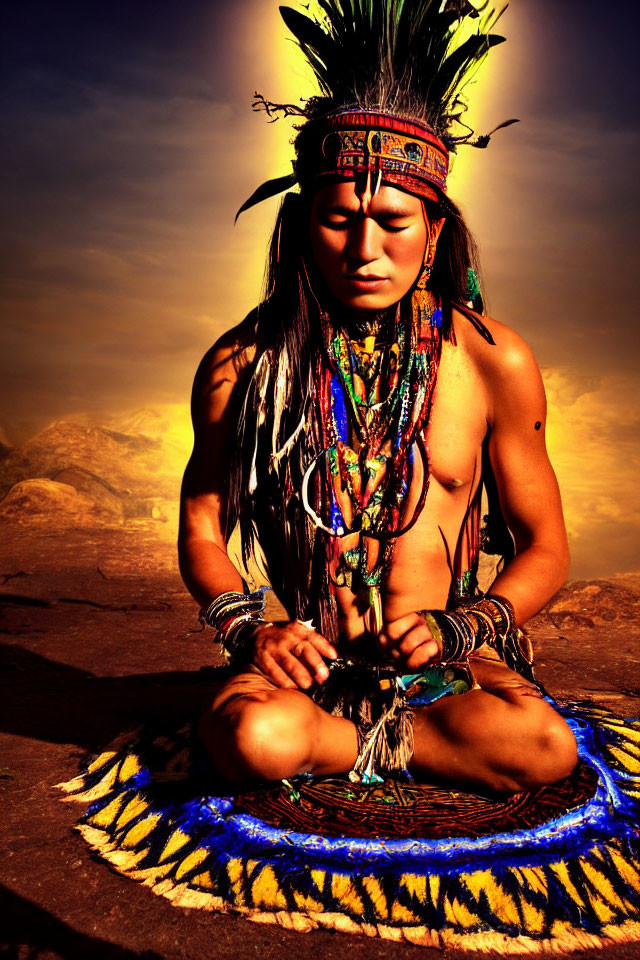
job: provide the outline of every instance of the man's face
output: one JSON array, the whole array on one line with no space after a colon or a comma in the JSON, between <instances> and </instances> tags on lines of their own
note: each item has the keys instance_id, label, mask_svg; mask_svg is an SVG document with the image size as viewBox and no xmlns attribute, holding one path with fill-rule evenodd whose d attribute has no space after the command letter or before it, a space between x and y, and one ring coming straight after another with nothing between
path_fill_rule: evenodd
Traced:
<instances>
[{"instance_id":1,"label":"man's face","mask_svg":"<svg viewBox=\"0 0 640 960\"><path fill-rule=\"evenodd\" d=\"M411 288L419 275L423 262L429 230L421 199L384 184L368 203L357 192L353 181L336 183L323 187L315 195L310 216L310 239L313 256L330 290L343 305L353 310L380 311L398 302Z\"/></svg>"}]
</instances>

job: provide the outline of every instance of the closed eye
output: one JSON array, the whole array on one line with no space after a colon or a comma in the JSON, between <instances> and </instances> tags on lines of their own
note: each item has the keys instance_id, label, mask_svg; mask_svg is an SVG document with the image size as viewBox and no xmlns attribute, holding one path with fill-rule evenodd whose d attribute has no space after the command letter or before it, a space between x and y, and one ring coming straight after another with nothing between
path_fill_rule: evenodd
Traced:
<instances>
[{"instance_id":1,"label":"closed eye","mask_svg":"<svg viewBox=\"0 0 640 960\"><path fill-rule=\"evenodd\" d=\"M325 205L319 204L316 210L319 222L324 226L337 231L351 228L359 223L364 216L362 209L338 202ZM384 203L376 203L376 209L371 209L366 216L371 217L385 232L394 233L404 230L411 226L415 219L413 213L401 207Z\"/></svg>"},{"instance_id":2,"label":"closed eye","mask_svg":"<svg viewBox=\"0 0 640 960\"><path fill-rule=\"evenodd\" d=\"M332 215L324 218L322 220L323 225L333 229L339 229L351 226L353 222L353 218Z\"/></svg>"},{"instance_id":3,"label":"closed eye","mask_svg":"<svg viewBox=\"0 0 640 960\"><path fill-rule=\"evenodd\" d=\"M377 222L385 231L395 233L406 229L410 225L405 222L392 221L388 221L380 218Z\"/></svg>"},{"instance_id":4,"label":"closed eye","mask_svg":"<svg viewBox=\"0 0 640 960\"><path fill-rule=\"evenodd\" d=\"M344 229L348 229L359 221L361 215L357 214L352 216L329 213L323 217L321 221L324 226L337 230ZM387 232L394 233L407 229L410 225L405 219L400 220L396 218L390 220L383 218L375 218L378 225Z\"/></svg>"}]
</instances>

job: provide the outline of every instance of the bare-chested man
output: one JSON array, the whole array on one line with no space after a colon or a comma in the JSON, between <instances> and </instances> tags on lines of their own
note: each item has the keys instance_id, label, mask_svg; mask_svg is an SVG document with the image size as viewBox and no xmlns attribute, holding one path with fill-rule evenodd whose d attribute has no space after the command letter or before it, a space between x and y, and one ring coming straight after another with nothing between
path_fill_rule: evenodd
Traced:
<instances>
[{"instance_id":1,"label":"bare-chested man","mask_svg":"<svg viewBox=\"0 0 640 960\"><path fill-rule=\"evenodd\" d=\"M344 773L365 784L407 771L426 779L483 790L518 791L567 777L578 760L574 734L537 688L519 628L557 592L568 572L568 549L558 488L545 448L545 398L539 370L527 345L511 329L485 317L474 273L475 248L459 211L445 192L450 156L464 142L485 148L491 135L477 137L464 122L463 85L502 37L491 32L497 15L464 0L418 5L389 0L352 4L324 0L320 10L279 8L318 81L319 95L299 104L273 104L256 94L254 107L296 118L295 160L291 174L263 184L240 210L287 190L271 241L265 300L252 315L217 342L200 364L193 390L194 451L184 477L179 548L183 577L232 663L232 676L217 685L201 723L201 737L221 773L232 780ZM290 619L267 624L260 594L249 594L226 552L227 537L239 526L245 560L258 540L272 584ZM477 574L481 547L505 559L486 596L480 591ZM483 489L489 496L488 522L483 529Z\"/></svg>"},{"instance_id":2,"label":"bare-chested man","mask_svg":"<svg viewBox=\"0 0 640 960\"><path fill-rule=\"evenodd\" d=\"M450 335L443 340L425 436L429 478L426 500L415 524L396 541L382 587L382 628L373 632L356 587L336 586L339 635L329 640L289 611L290 622L255 624L245 663L213 691L211 707L202 718L201 736L221 774L233 780L278 779L301 773L326 774L350 772L358 756L359 740L353 721L327 713L307 693L328 681L327 663L355 645L394 665L400 674L416 674L438 660L441 651L423 611L444 611L451 597L452 571L448 546L457 544L480 482L483 444L488 450L502 511L515 542L515 557L496 578L490 592L510 602L518 625L526 623L563 584L568 570L568 549L558 488L545 448L545 397L539 370L529 348L515 332L492 319L482 318L491 338L482 337L466 313L452 307ZM532 683L510 669L485 644L469 656L475 688L415 709L412 772L423 778L481 789L514 792L568 777L576 763L576 743L569 728ZM366 331L369 319L391 316L394 306L409 296L424 266L433 267L447 215L434 216L434 205L418 195L385 182L372 192L371 177L319 179L306 188L306 232L299 240L321 300ZM185 474L179 547L183 579L204 609L218 596L243 592L243 580L228 558L225 541L230 469L238 438L238 417L255 364L257 344L251 319L225 335L205 356L196 377L193 394L194 450ZM425 465L416 456L402 517L412 517L423 489ZM352 547L347 536L339 549Z\"/></svg>"}]
</instances>

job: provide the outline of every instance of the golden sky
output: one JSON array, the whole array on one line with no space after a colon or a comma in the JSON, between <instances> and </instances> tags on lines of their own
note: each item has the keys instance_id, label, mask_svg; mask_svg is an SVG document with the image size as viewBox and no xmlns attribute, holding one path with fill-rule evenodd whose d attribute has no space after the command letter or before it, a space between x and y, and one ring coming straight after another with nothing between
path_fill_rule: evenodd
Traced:
<instances>
[{"instance_id":1,"label":"golden sky","mask_svg":"<svg viewBox=\"0 0 640 960\"><path fill-rule=\"evenodd\" d=\"M9 15L13 55L9 65L9 154L3 260L8 281L1 351L0 428L14 443L55 419L84 412L99 418L134 409L167 405L184 412L197 360L218 336L245 315L260 298L265 248L278 201L271 201L243 215L234 228L235 211L261 181L289 171L291 130L281 121L272 125L249 108L254 89L274 100L290 101L313 91L271 0L194 0L158 6L145 0L70 5L69 12L43 1L19 6ZM638 504L637 271L637 81L628 71L634 52L631 35L620 28L630 4L619 2L608 13L589 0L514 0L500 26L509 41L496 49L469 94L473 126L482 133L514 115L522 122L498 133L487 150L460 150L449 191L461 206L479 242L489 312L514 327L531 343L543 369L550 402L549 445L562 488L577 577L637 569L640 517Z\"/></svg>"}]
</instances>

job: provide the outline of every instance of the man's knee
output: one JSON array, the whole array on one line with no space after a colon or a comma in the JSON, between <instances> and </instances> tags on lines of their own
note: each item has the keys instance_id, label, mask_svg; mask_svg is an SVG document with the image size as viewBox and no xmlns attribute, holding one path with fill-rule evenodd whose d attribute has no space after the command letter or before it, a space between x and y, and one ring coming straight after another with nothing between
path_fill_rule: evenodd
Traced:
<instances>
[{"instance_id":1,"label":"man's knee","mask_svg":"<svg viewBox=\"0 0 640 960\"><path fill-rule=\"evenodd\" d=\"M443 731L453 743L475 742L482 731L490 758L491 784L497 791L511 793L534 789L563 779L572 773L577 763L577 745L572 732L561 716L542 697L536 687L516 676L493 686L490 694L485 691L471 692L461 697L468 705L476 721L471 729L461 711L450 711L446 717Z\"/></svg>"},{"instance_id":2,"label":"man's knee","mask_svg":"<svg viewBox=\"0 0 640 960\"><path fill-rule=\"evenodd\" d=\"M557 782L571 775L578 761L576 740L570 728L559 714L543 700L535 700L523 695L521 700L522 722L526 740L530 745L529 749L523 753L522 763L512 772L520 790L530 790Z\"/></svg>"},{"instance_id":3,"label":"man's knee","mask_svg":"<svg viewBox=\"0 0 640 960\"><path fill-rule=\"evenodd\" d=\"M276 780L303 772L309 763L312 731L312 703L302 694L290 691L278 690L259 694L235 697L218 710L203 714L200 725L200 736L223 776L233 780L259 779Z\"/></svg>"},{"instance_id":4,"label":"man's knee","mask_svg":"<svg viewBox=\"0 0 640 960\"><path fill-rule=\"evenodd\" d=\"M552 783L570 776L575 768L578 761L577 744L574 734L560 715L550 708L538 730L538 771L540 775L540 785Z\"/></svg>"}]
</instances>

